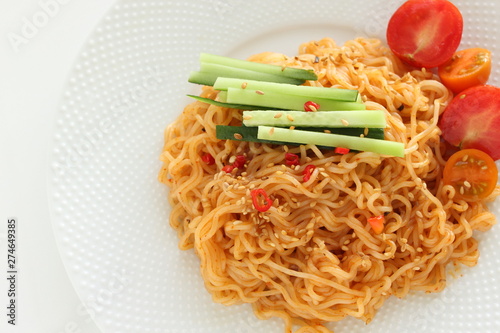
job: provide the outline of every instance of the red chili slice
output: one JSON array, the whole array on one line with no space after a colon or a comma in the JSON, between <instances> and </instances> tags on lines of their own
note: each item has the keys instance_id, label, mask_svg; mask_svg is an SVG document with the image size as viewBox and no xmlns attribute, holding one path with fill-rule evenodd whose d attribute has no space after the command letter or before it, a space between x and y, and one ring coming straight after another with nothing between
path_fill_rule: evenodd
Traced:
<instances>
[{"instance_id":1,"label":"red chili slice","mask_svg":"<svg viewBox=\"0 0 500 333\"><path fill-rule=\"evenodd\" d=\"M291 153L286 153L285 156L285 164L289 166L295 166L300 164L299 160L299 156L295 154Z\"/></svg>"},{"instance_id":2,"label":"red chili slice","mask_svg":"<svg viewBox=\"0 0 500 333\"><path fill-rule=\"evenodd\" d=\"M237 155L235 161L233 162L233 166L240 169L243 168L246 162L246 157L243 155Z\"/></svg>"},{"instance_id":3,"label":"red chili slice","mask_svg":"<svg viewBox=\"0 0 500 333\"><path fill-rule=\"evenodd\" d=\"M201 158L203 162L207 164L207 165L211 165L215 164L215 160L213 156L211 154L207 153L205 153Z\"/></svg>"},{"instance_id":4,"label":"red chili slice","mask_svg":"<svg viewBox=\"0 0 500 333\"><path fill-rule=\"evenodd\" d=\"M272 201L269 198L265 190L258 188L260 189L255 189L251 191L251 195L254 208L261 212L265 212L270 209L272 205Z\"/></svg>"},{"instance_id":5,"label":"red chili slice","mask_svg":"<svg viewBox=\"0 0 500 333\"><path fill-rule=\"evenodd\" d=\"M226 166L222 167L222 171L227 172L225 173L230 173L234 170L235 166L231 165L224 165Z\"/></svg>"},{"instance_id":6,"label":"red chili slice","mask_svg":"<svg viewBox=\"0 0 500 333\"><path fill-rule=\"evenodd\" d=\"M307 101L304 105L304 110L307 112L315 112L319 110L320 106L320 105L312 101Z\"/></svg>"},{"instance_id":7,"label":"red chili slice","mask_svg":"<svg viewBox=\"0 0 500 333\"><path fill-rule=\"evenodd\" d=\"M346 148L338 147L336 147L334 151L335 153L340 154L345 154L349 153L350 149Z\"/></svg>"},{"instance_id":8,"label":"red chili slice","mask_svg":"<svg viewBox=\"0 0 500 333\"><path fill-rule=\"evenodd\" d=\"M312 174L312 173L316 167L314 166L316 165L307 165L304 170L303 173L303 182L305 182L309 181Z\"/></svg>"}]
</instances>

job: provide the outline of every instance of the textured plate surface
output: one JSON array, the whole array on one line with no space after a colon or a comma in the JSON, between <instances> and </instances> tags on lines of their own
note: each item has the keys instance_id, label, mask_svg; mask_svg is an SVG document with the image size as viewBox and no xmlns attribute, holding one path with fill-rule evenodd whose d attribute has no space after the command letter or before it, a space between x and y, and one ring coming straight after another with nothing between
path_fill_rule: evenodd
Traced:
<instances>
[{"instance_id":1,"label":"textured plate surface","mask_svg":"<svg viewBox=\"0 0 500 333\"><path fill-rule=\"evenodd\" d=\"M281 320L260 321L253 316L249 305L227 307L213 303L204 288L198 269L198 261L192 251L182 252L177 249L177 235L168 225L167 189L157 182L164 128L178 116L187 100L185 93L196 93L200 90L186 82L189 71L197 67L198 54L202 51L244 58L255 52L275 51L295 56L299 43L328 36L339 42L358 36L383 37L389 16L402 2L393 0L335 1L260 1L224 0L206 1L124 0L117 3L89 38L69 77L55 121L49 180L49 196L54 228L64 263L78 293L103 332L283 332ZM481 255L479 264L472 269L464 268L452 278L446 291L437 295L414 294L403 300L390 299L368 327L359 321L349 319L333 325L338 333L355 332L500 332L500 326L500 230L495 226L488 234L479 235ZM500 34L500 1L454 1L463 13L465 24L462 47L485 46L493 51L494 67L490 83L500 86L500 45L497 39ZM500 217L500 205L496 204L492 207Z\"/></svg>"}]
</instances>

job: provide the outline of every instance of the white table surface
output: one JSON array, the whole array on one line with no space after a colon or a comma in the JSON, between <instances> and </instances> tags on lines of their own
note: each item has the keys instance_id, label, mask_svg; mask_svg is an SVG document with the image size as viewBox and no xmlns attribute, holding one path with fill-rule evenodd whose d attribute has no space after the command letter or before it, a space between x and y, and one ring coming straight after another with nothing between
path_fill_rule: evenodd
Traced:
<instances>
[{"instance_id":1,"label":"white table surface","mask_svg":"<svg viewBox=\"0 0 500 333\"><path fill-rule=\"evenodd\" d=\"M116 0L0 0L0 333L94 333L99 331L84 308L68 278L57 249L49 215L46 185L48 158L50 152L49 141L62 91L75 59L89 35ZM16 326L11 326L7 321L8 288L7 283L7 219L14 217L18 220L17 249L18 269ZM25 20L37 20L40 27L30 31Z\"/></svg>"}]
</instances>

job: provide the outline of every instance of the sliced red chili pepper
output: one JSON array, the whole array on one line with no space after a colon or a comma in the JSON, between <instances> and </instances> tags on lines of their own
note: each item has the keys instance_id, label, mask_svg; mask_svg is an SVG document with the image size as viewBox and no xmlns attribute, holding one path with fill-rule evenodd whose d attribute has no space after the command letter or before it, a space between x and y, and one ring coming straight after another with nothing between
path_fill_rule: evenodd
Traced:
<instances>
[{"instance_id":1,"label":"sliced red chili pepper","mask_svg":"<svg viewBox=\"0 0 500 333\"><path fill-rule=\"evenodd\" d=\"M312 174L312 173L316 167L314 166L316 165L307 165L304 170L303 173L303 182L305 182L309 181Z\"/></svg>"},{"instance_id":2,"label":"sliced red chili pepper","mask_svg":"<svg viewBox=\"0 0 500 333\"><path fill-rule=\"evenodd\" d=\"M212 165L215 164L215 160L214 158L211 154L207 153L204 153L201 158L203 162L204 162L208 165Z\"/></svg>"},{"instance_id":3,"label":"sliced red chili pepper","mask_svg":"<svg viewBox=\"0 0 500 333\"><path fill-rule=\"evenodd\" d=\"M222 167L222 171L226 172L227 173L231 173L234 169L235 167L232 165L224 165L226 166Z\"/></svg>"},{"instance_id":4,"label":"sliced red chili pepper","mask_svg":"<svg viewBox=\"0 0 500 333\"><path fill-rule=\"evenodd\" d=\"M237 155L235 161L233 162L233 166L240 169L243 168L246 162L246 157L243 155Z\"/></svg>"},{"instance_id":5,"label":"sliced red chili pepper","mask_svg":"<svg viewBox=\"0 0 500 333\"><path fill-rule=\"evenodd\" d=\"M304 110L307 112L315 112L319 110L320 106L320 105L312 101L307 101L304 105Z\"/></svg>"},{"instance_id":6,"label":"sliced red chili pepper","mask_svg":"<svg viewBox=\"0 0 500 333\"><path fill-rule=\"evenodd\" d=\"M350 152L350 149L348 148L336 147L334 151L335 153L342 154L346 154Z\"/></svg>"},{"instance_id":7,"label":"sliced red chili pepper","mask_svg":"<svg viewBox=\"0 0 500 333\"><path fill-rule=\"evenodd\" d=\"M295 154L291 153L286 153L285 156L285 164L289 166L295 166L300 164L299 160L299 156Z\"/></svg>"},{"instance_id":8,"label":"sliced red chili pepper","mask_svg":"<svg viewBox=\"0 0 500 333\"><path fill-rule=\"evenodd\" d=\"M269 198L265 190L258 188L260 189L255 189L251 190L251 195L254 208L261 212L265 212L270 209L272 205L272 202Z\"/></svg>"},{"instance_id":9,"label":"sliced red chili pepper","mask_svg":"<svg viewBox=\"0 0 500 333\"><path fill-rule=\"evenodd\" d=\"M368 222L375 233L376 234L381 234L384 228L385 218L385 217L382 213L382 215L371 217L368 220Z\"/></svg>"}]
</instances>

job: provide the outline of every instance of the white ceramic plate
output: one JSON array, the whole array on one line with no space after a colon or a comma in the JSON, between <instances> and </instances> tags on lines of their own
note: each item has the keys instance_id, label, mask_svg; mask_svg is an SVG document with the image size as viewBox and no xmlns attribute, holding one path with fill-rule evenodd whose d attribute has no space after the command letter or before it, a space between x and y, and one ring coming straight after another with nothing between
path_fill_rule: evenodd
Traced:
<instances>
[{"instance_id":1,"label":"white ceramic plate","mask_svg":"<svg viewBox=\"0 0 500 333\"><path fill-rule=\"evenodd\" d=\"M281 320L260 321L253 316L249 305L227 307L211 302L198 271L198 261L193 252L182 252L177 249L177 236L168 225L167 189L157 182L164 128L178 116L187 101L185 94L199 92L199 87L189 85L186 80L189 71L197 67L198 55L201 51L244 58L256 52L273 51L294 55L300 43L329 36L340 42L358 36L383 37L389 16L402 2L385 0L341 1L263 1L223 0L207 1L125 0L117 3L89 38L69 77L55 122L49 179L52 219L61 254L69 275L82 300L103 332L283 332ZM496 227L490 232L481 236L481 257L478 266L472 269L462 269L460 278L452 279L445 292L435 295L413 294L404 300L390 299L369 326L351 318L333 325L338 333L353 332L499 332L500 289L500 230ZM500 85L500 44L497 39L500 34L500 3L496 1L463 1L454 1L464 14L465 26L462 47L485 46L492 50L495 62L491 83ZM500 208L497 204L494 208L499 217Z\"/></svg>"}]
</instances>

